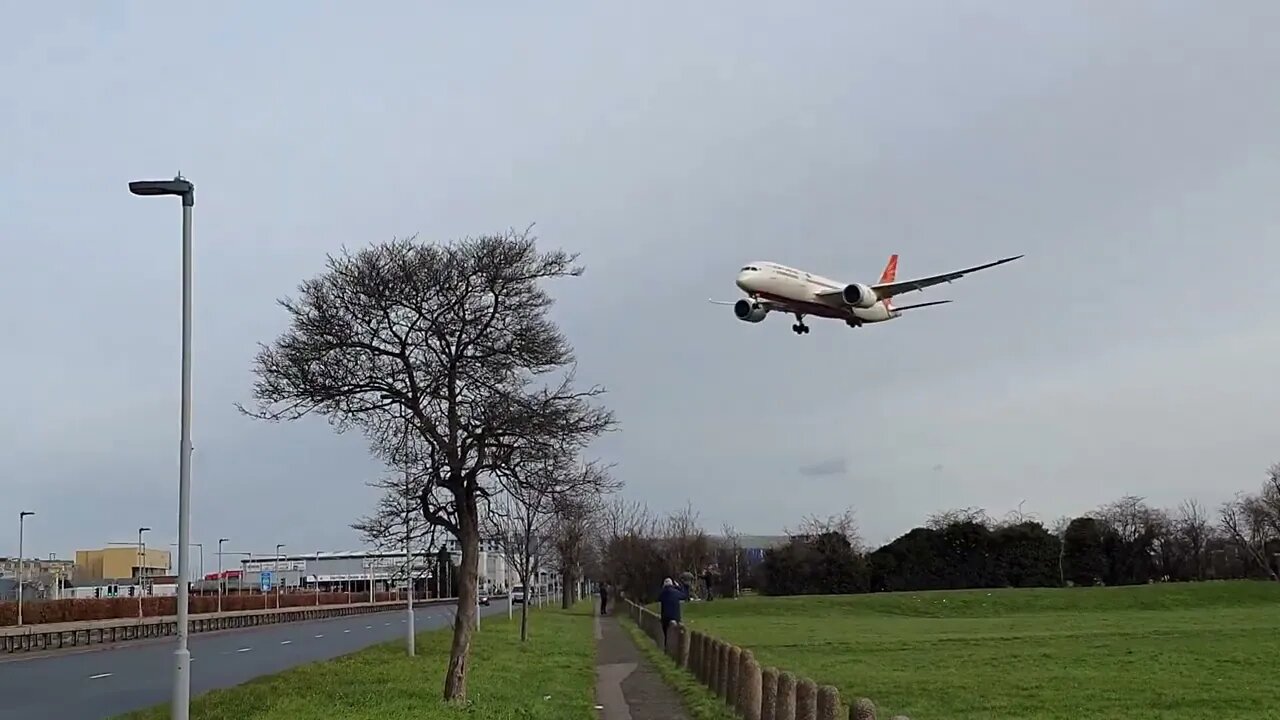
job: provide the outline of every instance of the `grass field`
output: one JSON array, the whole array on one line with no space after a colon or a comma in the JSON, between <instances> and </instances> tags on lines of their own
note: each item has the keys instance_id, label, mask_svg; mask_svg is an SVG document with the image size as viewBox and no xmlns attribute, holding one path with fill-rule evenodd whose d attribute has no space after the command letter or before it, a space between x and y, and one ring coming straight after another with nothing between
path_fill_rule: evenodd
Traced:
<instances>
[{"instance_id":1,"label":"grass field","mask_svg":"<svg viewBox=\"0 0 1280 720\"><path fill-rule=\"evenodd\" d=\"M685 623L751 649L763 665L774 665L838 687L846 701L861 696L872 697L886 718L901 712L914 720L1014 718L1043 719L1140 717L1162 719L1280 717L1280 694L1275 691L1275 673L1280 650L1280 584L1247 581L1094 588L930 592L796 598L753 598L686 605Z\"/></svg>"},{"instance_id":2,"label":"grass field","mask_svg":"<svg viewBox=\"0 0 1280 720\"><path fill-rule=\"evenodd\" d=\"M468 684L469 706L448 706L441 699L451 628L419 634L415 659L405 656L403 642L389 643L329 661L304 666L276 675L263 677L237 687L208 693L192 701L192 720L247 720L287 718L291 720L442 720L458 718L473 720L594 720L595 651L591 606L586 603L571 611L540 610L530 617L530 641L521 645L518 635L519 614L509 623L505 616L485 617L480 632L475 635ZM156 720L169 717L168 706L124 716L130 720Z\"/></svg>"}]
</instances>

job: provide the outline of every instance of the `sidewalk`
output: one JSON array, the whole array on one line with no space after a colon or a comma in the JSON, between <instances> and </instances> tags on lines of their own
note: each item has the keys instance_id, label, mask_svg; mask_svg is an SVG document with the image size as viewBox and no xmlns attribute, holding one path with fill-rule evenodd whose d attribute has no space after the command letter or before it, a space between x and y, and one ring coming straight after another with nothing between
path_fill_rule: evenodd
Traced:
<instances>
[{"instance_id":1,"label":"sidewalk","mask_svg":"<svg viewBox=\"0 0 1280 720\"><path fill-rule=\"evenodd\" d=\"M601 617L597 606L594 620L597 651L597 678L596 697L600 720L689 720L678 693L668 686L657 671L641 653L630 636L618 623L626 621L612 615Z\"/></svg>"}]
</instances>

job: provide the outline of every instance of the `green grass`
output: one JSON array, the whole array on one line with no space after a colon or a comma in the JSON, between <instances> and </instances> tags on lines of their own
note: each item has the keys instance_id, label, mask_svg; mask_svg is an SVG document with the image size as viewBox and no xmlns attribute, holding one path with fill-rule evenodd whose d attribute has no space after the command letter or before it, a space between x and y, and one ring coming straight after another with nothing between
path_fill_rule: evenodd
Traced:
<instances>
[{"instance_id":1,"label":"green grass","mask_svg":"<svg viewBox=\"0 0 1280 720\"><path fill-rule=\"evenodd\" d=\"M885 718L901 712L914 720L1000 718L1050 719L1088 717L1136 717L1172 720L1213 717L1280 717L1280 696L1273 688L1280 648L1280 584L1246 581L1100 588L927 592L796 598L748 598L686 605L685 623L752 649L759 661L838 687L846 703L860 696L873 698Z\"/></svg>"},{"instance_id":2,"label":"green grass","mask_svg":"<svg viewBox=\"0 0 1280 720\"><path fill-rule=\"evenodd\" d=\"M251 681L238 687L213 691L192 701L192 720L252 720L260 718L299 720L439 720L461 718L472 720L594 720L595 650L591 606L584 604L566 612L556 609L531 611L528 643L519 643L519 614L510 623L505 616L485 617L473 640L466 706L448 705L441 700L452 629L430 631L417 636L415 658L405 656L403 641L388 643L328 661L319 662ZM170 717L167 706L122 716L130 720L156 720Z\"/></svg>"},{"instance_id":3,"label":"green grass","mask_svg":"<svg viewBox=\"0 0 1280 720\"><path fill-rule=\"evenodd\" d=\"M650 661L666 683L678 692L689 715L694 720L737 720L737 716L730 711L727 705L689 673L680 669L672 659L659 649L653 641L629 619L622 619L620 623L638 646L642 655Z\"/></svg>"}]
</instances>

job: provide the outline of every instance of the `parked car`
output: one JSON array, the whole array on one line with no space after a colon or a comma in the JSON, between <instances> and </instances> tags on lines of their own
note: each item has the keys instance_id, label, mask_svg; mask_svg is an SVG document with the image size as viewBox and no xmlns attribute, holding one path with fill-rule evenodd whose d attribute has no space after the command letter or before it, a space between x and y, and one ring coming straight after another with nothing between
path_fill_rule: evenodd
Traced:
<instances>
[{"instance_id":1,"label":"parked car","mask_svg":"<svg viewBox=\"0 0 1280 720\"><path fill-rule=\"evenodd\" d=\"M521 604L525 602L525 590L523 586L516 585L512 588L510 594L510 602L513 604Z\"/></svg>"}]
</instances>

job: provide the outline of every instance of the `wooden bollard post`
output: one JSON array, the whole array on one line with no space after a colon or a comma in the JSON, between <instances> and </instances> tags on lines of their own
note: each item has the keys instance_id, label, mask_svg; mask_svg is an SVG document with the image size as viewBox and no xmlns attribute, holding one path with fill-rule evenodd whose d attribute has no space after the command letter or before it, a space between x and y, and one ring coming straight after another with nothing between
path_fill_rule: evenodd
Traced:
<instances>
[{"instance_id":1,"label":"wooden bollard post","mask_svg":"<svg viewBox=\"0 0 1280 720\"><path fill-rule=\"evenodd\" d=\"M701 634L696 631L691 631L689 635L690 639L689 650L689 670L698 681L702 681L699 646Z\"/></svg>"},{"instance_id":2,"label":"wooden bollard post","mask_svg":"<svg viewBox=\"0 0 1280 720\"><path fill-rule=\"evenodd\" d=\"M817 714L818 720L839 720L840 701L838 691L834 686L826 685L818 689L817 704Z\"/></svg>"},{"instance_id":3,"label":"wooden bollard post","mask_svg":"<svg viewBox=\"0 0 1280 720\"><path fill-rule=\"evenodd\" d=\"M779 674L778 678L774 720L796 720L796 698L797 691L796 678L792 673L783 671Z\"/></svg>"},{"instance_id":4,"label":"wooden bollard post","mask_svg":"<svg viewBox=\"0 0 1280 720\"><path fill-rule=\"evenodd\" d=\"M729 651L730 647L728 643L721 640L718 655L719 673L718 680L717 695L723 700L727 695L727 690L729 674Z\"/></svg>"},{"instance_id":5,"label":"wooden bollard post","mask_svg":"<svg viewBox=\"0 0 1280 720\"><path fill-rule=\"evenodd\" d=\"M737 688L739 680L741 652L741 648L735 645L731 645L728 652L726 691L724 697L725 702L732 707L736 705L737 697Z\"/></svg>"},{"instance_id":6,"label":"wooden bollard post","mask_svg":"<svg viewBox=\"0 0 1280 720\"><path fill-rule=\"evenodd\" d=\"M690 666L691 639L690 634L690 630L686 627L680 624L679 629L676 656L677 665L682 669L687 670Z\"/></svg>"},{"instance_id":7,"label":"wooden bollard post","mask_svg":"<svg viewBox=\"0 0 1280 720\"><path fill-rule=\"evenodd\" d=\"M775 667L764 668L761 674L761 713L760 720L775 720L776 714L778 683L778 672Z\"/></svg>"},{"instance_id":8,"label":"wooden bollard post","mask_svg":"<svg viewBox=\"0 0 1280 720\"><path fill-rule=\"evenodd\" d=\"M761 669L750 650L743 650L738 685L738 700L737 709L745 720L760 720L762 709L762 678Z\"/></svg>"},{"instance_id":9,"label":"wooden bollard post","mask_svg":"<svg viewBox=\"0 0 1280 720\"><path fill-rule=\"evenodd\" d=\"M874 704L869 698L858 698L853 704L850 710L849 716L850 720L876 720L876 709Z\"/></svg>"},{"instance_id":10,"label":"wooden bollard post","mask_svg":"<svg viewBox=\"0 0 1280 720\"><path fill-rule=\"evenodd\" d=\"M706 658L708 674L706 684L713 694L718 693L720 678L720 643L718 639L708 637L706 641Z\"/></svg>"},{"instance_id":11,"label":"wooden bollard post","mask_svg":"<svg viewBox=\"0 0 1280 720\"><path fill-rule=\"evenodd\" d=\"M673 622L666 627L663 642L663 651L670 658L675 659L677 655L679 643L679 635L680 629L678 624Z\"/></svg>"},{"instance_id":12,"label":"wooden bollard post","mask_svg":"<svg viewBox=\"0 0 1280 720\"><path fill-rule=\"evenodd\" d=\"M817 686L813 681L807 678L798 679L796 693L796 720L817 720Z\"/></svg>"}]
</instances>

